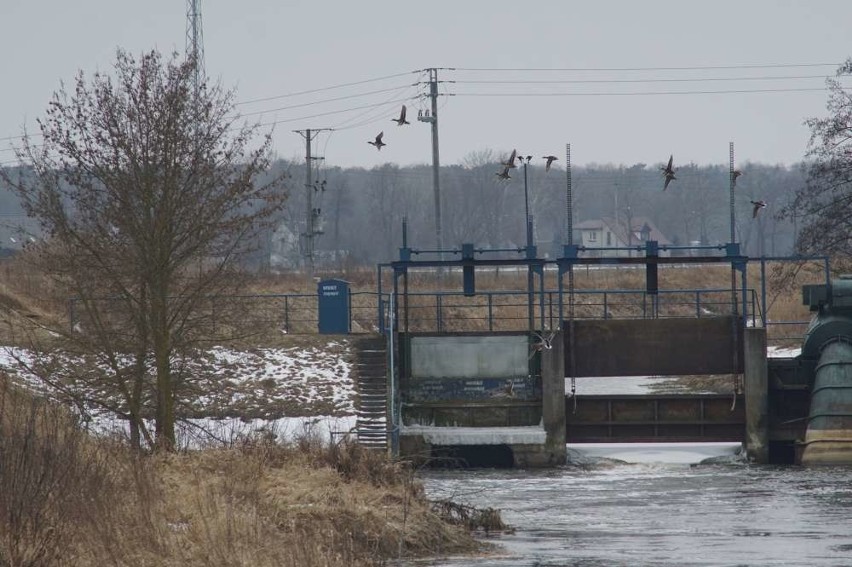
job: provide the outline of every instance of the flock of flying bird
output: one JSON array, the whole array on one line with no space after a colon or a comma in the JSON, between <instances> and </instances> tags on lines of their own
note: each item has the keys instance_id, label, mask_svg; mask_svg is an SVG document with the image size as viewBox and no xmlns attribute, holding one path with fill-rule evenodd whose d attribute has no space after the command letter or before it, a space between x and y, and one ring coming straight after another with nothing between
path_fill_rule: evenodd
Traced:
<instances>
[{"instance_id":1,"label":"flock of flying bird","mask_svg":"<svg viewBox=\"0 0 852 567\"><path fill-rule=\"evenodd\" d=\"M676 180L675 174L676 170L673 166L673 155L670 155L670 158L666 166L659 167L664 178L663 191L665 191L670 183L672 181ZM752 218L756 218L759 211L767 206L766 202L762 200L752 200L749 202L753 205L752 214ZM736 183L737 178L744 174L739 170L734 170L732 174L734 183Z\"/></svg>"},{"instance_id":2,"label":"flock of flying bird","mask_svg":"<svg viewBox=\"0 0 852 567\"><path fill-rule=\"evenodd\" d=\"M506 161L501 162L503 169L495 174L502 180L507 180L512 179L508 172L512 169L517 167L514 160L518 159L517 150L513 150ZM664 192L671 182L677 179L675 175L676 170L673 166L673 155L670 155L667 165L660 167L664 180L663 187ZM388 145L383 140L384 132L382 131L373 140L366 142L380 151L383 146ZM399 117L391 120L397 123L398 127L411 124L406 119L406 106L402 105ZM749 202L753 205L752 218L756 218L759 211L767 206L766 202L762 200L752 201ZM553 162L558 160L557 156L551 155L541 157L546 160L545 171L549 172ZM738 177L742 175L741 170L733 170L733 180L735 184ZM521 162L525 158L528 164L533 156L520 156Z\"/></svg>"}]
</instances>

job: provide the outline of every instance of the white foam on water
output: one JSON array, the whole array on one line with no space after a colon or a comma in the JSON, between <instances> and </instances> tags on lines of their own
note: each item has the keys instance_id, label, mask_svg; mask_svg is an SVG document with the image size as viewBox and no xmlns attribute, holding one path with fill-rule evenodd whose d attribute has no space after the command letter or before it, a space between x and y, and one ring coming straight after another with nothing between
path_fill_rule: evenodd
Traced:
<instances>
[{"instance_id":1,"label":"white foam on water","mask_svg":"<svg viewBox=\"0 0 852 567\"><path fill-rule=\"evenodd\" d=\"M742 450L742 444L737 442L704 442L702 443L588 443L566 444L569 451L575 451L586 458L598 458L613 459L631 463L659 463L682 464L695 464L709 458L735 455Z\"/></svg>"}]
</instances>

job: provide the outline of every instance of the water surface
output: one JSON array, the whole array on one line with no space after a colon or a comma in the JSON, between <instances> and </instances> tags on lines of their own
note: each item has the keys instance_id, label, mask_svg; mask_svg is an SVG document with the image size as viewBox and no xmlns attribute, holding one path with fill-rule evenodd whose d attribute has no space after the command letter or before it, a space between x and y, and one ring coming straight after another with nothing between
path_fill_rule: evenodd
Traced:
<instances>
[{"instance_id":1,"label":"water surface","mask_svg":"<svg viewBox=\"0 0 852 567\"><path fill-rule=\"evenodd\" d=\"M430 498L452 498L475 505L501 508L505 521L516 528L516 533L490 538L502 551L486 558L447 558L428 564L447 566L584 566L852 566L852 468L809 469L790 466L757 466L740 463L691 465L677 456L664 463L666 451L655 449L638 458L647 462L619 463L593 458L580 460L583 464L548 470L500 470L428 471L422 475Z\"/></svg>"}]
</instances>

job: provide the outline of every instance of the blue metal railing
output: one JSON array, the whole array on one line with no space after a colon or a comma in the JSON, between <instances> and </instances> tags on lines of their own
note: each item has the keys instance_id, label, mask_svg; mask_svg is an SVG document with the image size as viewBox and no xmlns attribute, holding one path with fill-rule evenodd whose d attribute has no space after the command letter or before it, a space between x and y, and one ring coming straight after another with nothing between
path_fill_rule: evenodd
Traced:
<instances>
[{"instance_id":1,"label":"blue metal railing","mask_svg":"<svg viewBox=\"0 0 852 567\"><path fill-rule=\"evenodd\" d=\"M408 325L410 330L439 332L472 330L491 331L527 329L528 292L524 291L482 291L470 298L461 292L408 292ZM579 318L682 318L722 316L732 312L730 288L717 289L661 290L656 294L650 294L642 290L589 290L575 291L575 315ZM535 292L537 308L545 311L540 317L550 329L559 326L558 290L547 290L542 294ZM763 320L756 291L748 289L746 301L749 311L745 314L752 326Z\"/></svg>"}]
</instances>

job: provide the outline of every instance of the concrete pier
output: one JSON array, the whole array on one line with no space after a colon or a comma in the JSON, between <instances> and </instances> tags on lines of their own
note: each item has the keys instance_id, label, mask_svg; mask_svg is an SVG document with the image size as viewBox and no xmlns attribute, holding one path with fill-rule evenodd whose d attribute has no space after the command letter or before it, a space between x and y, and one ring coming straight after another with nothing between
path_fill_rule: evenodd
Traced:
<instances>
[{"instance_id":1,"label":"concrete pier","mask_svg":"<svg viewBox=\"0 0 852 567\"><path fill-rule=\"evenodd\" d=\"M746 424L745 446L749 461L757 463L767 463L769 459L769 429L768 400L769 386L768 382L767 347L766 332L765 328L746 328L744 336L744 389Z\"/></svg>"},{"instance_id":2,"label":"concrete pier","mask_svg":"<svg viewBox=\"0 0 852 567\"><path fill-rule=\"evenodd\" d=\"M541 368L542 382L542 419L546 435L545 449L549 456L548 460L554 465L564 463L566 459L566 427L565 404L565 358L563 332L558 332L551 341L552 348L542 350Z\"/></svg>"}]
</instances>

